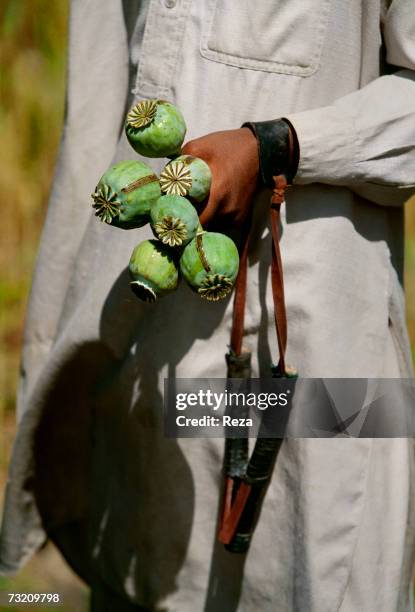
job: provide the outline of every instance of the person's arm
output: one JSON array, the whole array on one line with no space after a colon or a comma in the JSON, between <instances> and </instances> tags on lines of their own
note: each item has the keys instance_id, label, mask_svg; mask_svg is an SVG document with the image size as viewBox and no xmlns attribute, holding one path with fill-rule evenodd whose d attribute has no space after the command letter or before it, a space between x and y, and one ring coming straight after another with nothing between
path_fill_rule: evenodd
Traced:
<instances>
[{"instance_id":1,"label":"person's arm","mask_svg":"<svg viewBox=\"0 0 415 612\"><path fill-rule=\"evenodd\" d=\"M413 0L393 0L385 12L383 30L388 63L396 67L396 73L379 77L361 89L338 99L328 106L286 115L295 129L299 143L299 164L293 184L322 183L345 186L374 203L391 206L402 205L415 191L415 13ZM208 135L191 142L185 148L185 152L205 158L211 164L213 177L211 195L201 218L203 223L218 221L240 223L248 214L251 198L257 182L259 165L255 138L247 128Z\"/></svg>"},{"instance_id":2,"label":"person's arm","mask_svg":"<svg viewBox=\"0 0 415 612\"><path fill-rule=\"evenodd\" d=\"M339 99L329 106L287 116L295 127L300 144L301 154L295 184L323 183L346 186L363 197L381 205L402 205L415 191L415 72L403 70L391 75L380 77L362 89Z\"/></svg>"},{"instance_id":3,"label":"person's arm","mask_svg":"<svg viewBox=\"0 0 415 612\"><path fill-rule=\"evenodd\" d=\"M328 106L293 114L287 116L295 127L300 144L301 156L295 184L304 184L316 182L347 186L360 195L378 204L389 205L402 205L415 191L415 7L412 0L392 0L384 18L383 29L387 63L397 67L397 72L377 78L365 87L341 98Z\"/></svg>"}]
</instances>

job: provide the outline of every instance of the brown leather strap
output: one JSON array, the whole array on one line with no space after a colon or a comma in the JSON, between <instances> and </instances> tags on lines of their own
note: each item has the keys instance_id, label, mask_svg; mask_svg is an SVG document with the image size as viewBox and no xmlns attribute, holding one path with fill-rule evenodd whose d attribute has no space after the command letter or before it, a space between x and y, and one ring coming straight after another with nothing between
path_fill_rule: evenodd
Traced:
<instances>
[{"instance_id":1,"label":"brown leather strap","mask_svg":"<svg viewBox=\"0 0 415 612\"><path fill-rule=\"evenodd\" d=\"M285 356L287 341L287 324L282 263L279 243L280 237L279 229L281 204L284 199L287 183L286 178L282 175L273 177L275 186L271 200L270 216L272 236L272 251L271 278L274 306L274 315L277 337L279 352L279 359L278 370L281 375L285 375L286 371Z\"/></svg>"},{"instance_id":2,"label":"brown leather strap","mask_svg":"<svg viewBox=\"0 0 415 612\"><path fill-rule=\"evenodd\" d=\"M274 177L275 186L271 200L270 214L272 237L272 251L271 278L274 306L274 313L279 353L279 369L281 374L285 374L285 355L287 343L287 325L284 290L282 263L279 242L280 207L283 200L287 183L286 178L282 175ZM246 297L249 241L249 233L245 231L245 236L238 275L235 285L233 316L230 344L231 349L235 355L239 356L242 351Z\"/></svg>"}]
</instances>

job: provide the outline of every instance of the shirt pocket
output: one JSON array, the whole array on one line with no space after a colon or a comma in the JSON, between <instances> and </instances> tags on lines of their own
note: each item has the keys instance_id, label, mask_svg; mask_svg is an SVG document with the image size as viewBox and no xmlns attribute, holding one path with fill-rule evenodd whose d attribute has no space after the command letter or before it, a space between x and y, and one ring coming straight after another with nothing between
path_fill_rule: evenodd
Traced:
<instances>
[{"instance_id":1,"label":"shirt pocket","mask_svg":"<svg viewBox=\"0 0 415 612\"><path fill-rule=\"evenodd\" d=\"M331 0L209 0L207 18L202 32L201 47L201 55L207 59L236 67L262 71L296 75L306 77L314 73L319 67L327 25Z\"/></svg>"}]
</instances>

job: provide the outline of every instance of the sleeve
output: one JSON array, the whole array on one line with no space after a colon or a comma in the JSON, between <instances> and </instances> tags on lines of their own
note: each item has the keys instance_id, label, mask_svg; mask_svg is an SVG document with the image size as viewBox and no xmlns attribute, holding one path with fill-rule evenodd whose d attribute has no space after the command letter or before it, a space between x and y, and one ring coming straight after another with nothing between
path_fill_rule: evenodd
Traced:
<instances>
[{"instance_id":1,"label":"sleeve","mask_svg":"<svg viewBox=\"0 0 415 612\"><path fill-rule=\"evenodd\" d=\"M361 89L338 99L332 105L286 116L296 129L300 146L300 161L295 184L307 184L316 182L346 186L363 197L381 205L402 205L415 191L415 13L413 0L393 0L385 14L383 30L387 62L398 68L395 73L379 77Z\"/></svg>"}]
</instances>

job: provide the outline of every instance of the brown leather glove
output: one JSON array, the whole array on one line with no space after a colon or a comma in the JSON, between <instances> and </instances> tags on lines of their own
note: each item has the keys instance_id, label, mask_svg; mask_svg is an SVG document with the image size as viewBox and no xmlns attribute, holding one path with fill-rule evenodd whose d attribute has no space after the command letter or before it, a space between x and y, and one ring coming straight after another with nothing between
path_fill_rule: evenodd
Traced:
<instances>
[{"instance_id":1,"label":"brown leather glove","mask_svg":"<svg viewBox=\"0 0 415 612\"><path fill-rule=\"evenodd\" d=\"M212 174L212 181L210 194L207 202L200 216L201 224L211 229L228 229L235 226L241 227L250 213L252 197L258 185L259 171L259 161L257 139L248 127L212 133L189 142L182 148L182 153L199 157L206 161L210 167Z\"/></svg>"}]
</instances>

